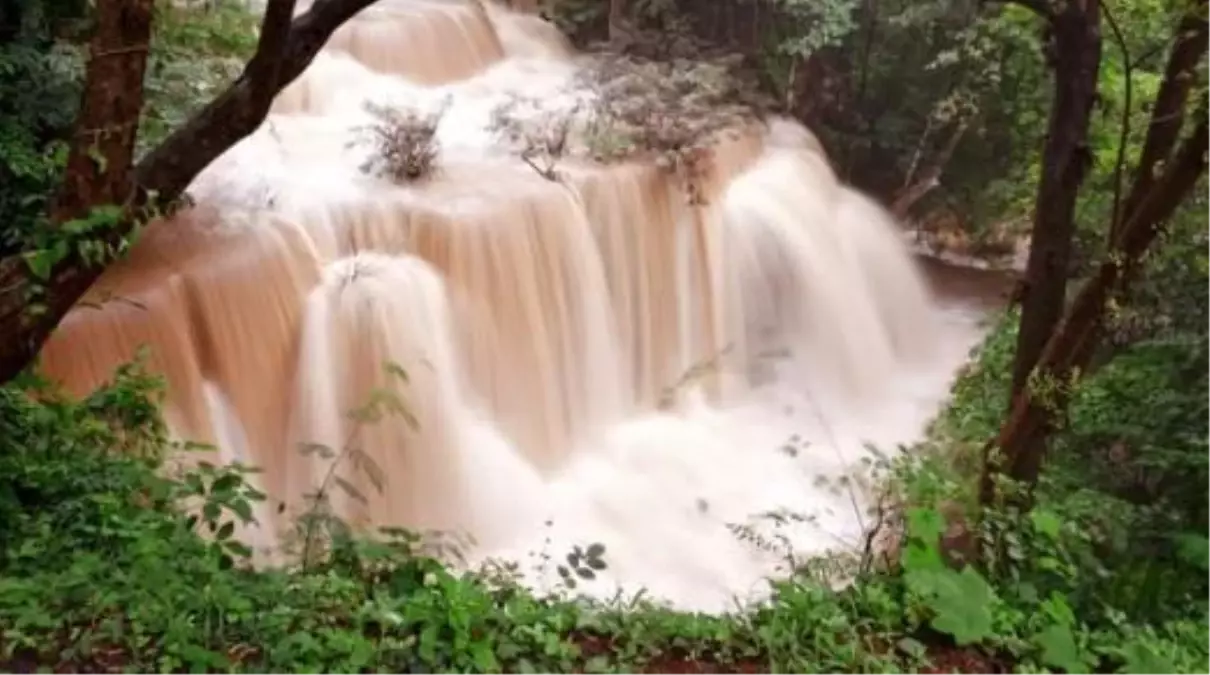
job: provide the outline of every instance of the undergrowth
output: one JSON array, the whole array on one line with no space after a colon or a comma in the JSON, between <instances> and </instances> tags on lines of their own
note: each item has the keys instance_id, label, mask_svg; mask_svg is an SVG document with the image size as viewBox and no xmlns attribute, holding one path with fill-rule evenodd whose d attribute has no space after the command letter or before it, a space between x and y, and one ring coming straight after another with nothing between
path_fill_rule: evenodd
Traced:
<instances>
[{"instance_id":1,"label":"undergrowth","mask_svg":"<svg viewBox=\"0 0 1210 675\"><path fill-rule=\"evenodd\" d=\"M770 602L720 616L676 612L642 596L599 602L567 592L540 598L521 586L505 565L465 574L453 573L410 533L390 529L368 539L344 531L305 564L256 569L233 531L252 522L254 507L266 497L249 485L252 468L205 463L205 448L173 448L158 415L158 382L133 366L120 371L112 384L77 402L38 386L0 388L0 598L0 666L6 670L278 672L757 672L1118 671L1122 672L1199 671L1207 666L1204 542L1185 532L1158 573L1142 574L1126 549L1106 554L1106 530L1093 528L1061 475L1048 482L1056 492L1028 515L994 514L973 532L980 545L1000 556L978 566L962 564L945 544L949 512L940 505L957 495L937 487L960 483L957 473L940 471L937 455L895 460L888 465L902 498L903 540L883 563L861 565L852 583L837 588L826 581L820 564L801 565L792 577L777 582ZM995 418L982 408L997 407L1003 343L1011 344L1011 317L991 335L982 357L955 386L955 401L933 432L974 439ZM1118 383L1108 366L1072 415L1088 417L1091 429L1103 397L1137 394L1137 378ZM585 580L608 563L608 550L591 545L573 553L566 577ZM202 454L176 469L164 466L168 451ZM1063 442L1072 453L1080 443L1073 434ZM1121 361L1118 368L1137 374L1135 362ZM1139 423L1161 423L1140 409ZM1158 595L1142 607L1141 595Z\"/></svg>"}]
</instances>

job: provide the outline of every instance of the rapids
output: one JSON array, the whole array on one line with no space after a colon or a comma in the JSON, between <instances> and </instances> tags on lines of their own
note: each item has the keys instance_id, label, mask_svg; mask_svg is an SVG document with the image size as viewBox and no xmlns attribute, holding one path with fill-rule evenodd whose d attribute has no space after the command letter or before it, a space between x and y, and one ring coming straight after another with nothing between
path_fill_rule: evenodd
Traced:
<instances>
[{"instance_id":1,"label":"rapids","mask_svg":"<svg viewBox=\"0 0 1210 675\"><path fill-rule=\"evenodd\" d=\"M328 460L299 446L356 447L378 472L346 463L340 473L362 496L334 490L335 506L352 524L470 532L470 564L498 557L517 561L530 584L546 589L560 582L554 564L575 544L603 543L608 570L579 590L604 596L641 589L683 608L718 611L763 593L785 559L738 536L750 526L802 557L859 544L868 500L860 479L867 442L888 451L918 438L979 334L979 308L937 300L887 214L869 199L839 183L812 134L785 119L719 140L701 184L706 203L694 206L670 173L650 163L566 161L558 183L539 176L491 128L492 110L518 93L568 112L595 94L575 83L583 62L543 20L472 0L382 0L341 28L309 69L279 96L264 126L209 167L191 187L195 208L148 228L129 256L108 270L89 299L69 315L42 352L43 367L76 394L96 388L144 344L169 387L164 413L175 437L216 445L223 460L257 465L270 498L245 536L269 563L306 494L328 473ZM439 127L440 171L427 181L398 187L359 170L371 149L357 141L367 102L424 111L447 107ZM364 424L347 415L383 387L396 391L406 412ZM396 363L408 379L383 368Z\"/></svg>"}]
</instances>

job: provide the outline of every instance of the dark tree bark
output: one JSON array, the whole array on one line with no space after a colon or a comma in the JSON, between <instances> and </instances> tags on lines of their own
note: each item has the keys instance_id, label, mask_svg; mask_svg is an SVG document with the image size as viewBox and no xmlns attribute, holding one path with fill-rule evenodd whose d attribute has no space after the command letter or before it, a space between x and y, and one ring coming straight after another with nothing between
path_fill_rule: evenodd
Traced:
<instances>
[{"instance_id":1,"label":"dark tree bark","mask_svg":"<svg viewBox=\"0 0 1210 675\"><path fill-rule=\"evenodd\" d=\"M1154 184L1160 163L1170 155L1184 123L1186 103L1195 79L1190 76L1201 57L1208 52L1207 0L1196 0L1189 3L1188 12L1181 20L1176 30L1176 38L1153 109L1168 111L1165 116L1153 116L1136 171L1136 180L1126 200L1122 215L1111 230L1110 241L1115 239L1131 213L1138 208Z\"/></svg>"},{"instance_id":2,"label":"dark tree bark","mask_svg":"<svg viewBox=\"0 0 1210 675\"><path fill-rule=\"evenodd\" d=\"M1186 116L1188 85L1183 96L1170 94L1182 84L1190 81L1205 49L1205 0L1195 0L1201 26L1191 26L1187 17L1178 29L1163 83L1152 113L1144 148L1151 148L1152 159L1139 163L1126 205L1117 222L1108 223L1113 233L1106 259L1091 279L1086 282L1054 331L1048 337L1032 369L1046 382L1039 392L1026 385L1014 392L1009 415L996 441L988 443L981 482L981 502L987 506L997 500L995 475L1002 474L1030 490L1036 484L1046 452L1048 437L1066 410L1074 381L1088 370L1103 335L1111 300L1125 296L1148 250L1168 220L1207 169L1207 110L1204 103L1198 108L1196 128L1174 154ZM1002 456L995 462L989 454L996 447ZM1195 57L1189 56L1190 42L1199 47Z\"/></svg>"},{"instance_id":3,"label":"dark tree bark","mask_svg":"<svg viewBox=\"0 0 1210 675\"><path fill-rule=\"evenodd\" d=\"M1088 368L1102 337L1110 300L1125 293L1136 269L1168 219L1206 171L1208 134L1204 107L1196 130L1180 149L1123 225L1109 255L1094 277L1084 284L1058 329L1048 342L1036 369L1061 386L1047 388L1045 397L1036 396L1028 388L1017 398L996 442L1005 457L1004 473L1013 480L1028 486L1036 485L1045 454L1047 438L1069 403L1072 381ZM985 504L995 498L994 484L985 495Z\"/></svg>"},{"instance_id":4,"label":"dark tree bark","mask_svg":"<svg viewBox=\"0 0 1210 675\"><path fill-rule=\"evenodd\" d=\"M133 193L132 159L140 112L143 104L143 80L153 18L153 0L107 0L98 7L81 107L78 113L62 184L50 210L51 223L56 227L74 219L87 218L93 207L110 204L130 209ZM32 270L23 258L14 256L0 261L0 381L6 381L18 373L33 356L50 331L74 301L86 291L98 274L75 255L56 267L44 282L31 277ZM40 327L50 325L43 334Z\"/></svg>"},{"instance_id":5,"label":"dark tree bark","mask_svg":"<svg viewBox=\"0 0 1210 675\"><path fill-rule=\"evenodd\" d=\"M315 0L307 11L292 20L295 0L269 0L256 52L239 79L132 168L131 160L142 96L142 79L151 24L152 0L101 0L98 9L99 21L92 45L81 112L71 147L64 187L51 213L54 225L85 216L95 207L114 203L126 208L122 221L107 231L105 242L115 247L131 233L147 211L177 201L191 181L208 165L262 123L276 94L303 72L336 29L375 0ZM24 369L69 310L103 272L104 265L89 262L73 251L51 269L48 280L39 280L19 255L0 260L0 382L8 381ZM35 313L26 310L31 296L39 297L42 311Z\"/></svg>"},{"instance_id":6,"label":"dark tree bark","mask_svg":"<svg viewBox=\"0 0 1210 675\"><path fill-rule=\"evenodd\" d=\"M1034 220L1023 288L1021 317L1013 370L1011 395L1014 400L1025 388L1046 344L1063 313L1075 230L1075 210L1078 194L1091 162L1088 134L1092 109L1096 96L1101 53L1100 0L1068 0L1056 11L1047 6L1029 5L1047 19L1053 42L1054 97L1043 154L1042 173L1034 208Z\"/></svg>"},{"instance_id":7,"label":"dark tree bark","mask_svg":"<svg viewBox=\"0 0 1210 675\"><path fill-rule=\"evenodd\" d=\"M140 113L143 105L143 82L151 34L154 0L109 0L98 7L97 20L90 46L88 74L62 183L51 210L51 223L59 224L75 218L85 218L94 206L108 204L126 206L133 192L131 169Z\"/></svg>"}]
</instances>

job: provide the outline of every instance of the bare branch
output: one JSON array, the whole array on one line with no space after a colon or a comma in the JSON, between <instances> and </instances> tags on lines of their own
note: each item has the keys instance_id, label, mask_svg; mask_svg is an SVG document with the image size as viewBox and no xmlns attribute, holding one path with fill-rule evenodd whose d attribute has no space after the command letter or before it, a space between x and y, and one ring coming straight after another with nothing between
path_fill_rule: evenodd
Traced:
<instances>
[{"instance_id":1,"label":"bare branch","mask_svg":"<svg viewBox=\"0 0 1210 675\"><path fill-rule=\"evenodd\" d=\"M940 178L968 127L967 120L961 120L956 124L952 133L929 167L920 174L920 178L910 185L906 185L898 191L892 202L890 209L894 216L901 219L906 217L912 206L934 189L940 185Z\"/></svg>"}]
</instances>

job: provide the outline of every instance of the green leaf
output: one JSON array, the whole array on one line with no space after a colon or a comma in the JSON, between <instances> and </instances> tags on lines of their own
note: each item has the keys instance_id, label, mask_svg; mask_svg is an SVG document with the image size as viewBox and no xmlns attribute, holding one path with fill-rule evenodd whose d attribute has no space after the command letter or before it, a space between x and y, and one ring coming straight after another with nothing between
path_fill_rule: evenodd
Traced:
<instances>
[{"instance_id":1,"label":"green leaf","mask_svg":"<svg viewBox=\"0 0 1210 675\"><path fill-rule=\"evenodd\" d=\"M1122 651L1124 662L1119 672L1125 673L1158 674L1177 672L1176 665L1165 657L1155 652L1145 644L1135 641L1126 645Z\"/></svg>"},{"instance_id":2,"label":"green leaf","mask_svg":"<svg viewBox=\"0 0 1210 675\"><path fill-rule=\"evenodd\" d=\"M1041 659L1045 664L1061 668L1066 671L1074 673L1083 672L1089 672L1090 664L1082 654L1080 649L1076 642L1070 626L1059 624L1053 624L1034 637L1034 641L1041 649Z\"/></svg>"},{"instance_id":3,"label":"green leaf","mask_svg":"<svg viewBox=\"0 0 1210 675\"><path fill-rule=\"evenodd\" d=\"M944 519L939 512L934 509L915 508L908 510L907 519L907 526L909 537L926 544L935 544L945 529Z\"/></svg>"},{"instance_id":4,"label":"green leaf","mask_svg":"<svg viewBox=\"0 0 1210 675\"><path fill-rule=\"evenodd\" d=\"M229 506L231 510L237 514L243 523L248 523L253 520L253 516L251 504L247 500L241 499L235 499Z\"/></svg>"},{"instance_id":5,"label":"green leaf","mask_svg":"<svg viewBox=\"0 0 1210 675\"><path fill-rule=\"evenodd\" d=\"M211 487L211 493L220 493L229 491L237 486L243 480L239 475L232 473L228 473L215 480Z\"/></svg>"},{"instance_id":6,"label":"green leaf","mask_svg":"<svg viewBox=\"0 0 1210 675\"><path fill-rule=\"evenodd\" d=\"M230 538L234 530L234 522L229 521L221 526L216 534L216 539L219 541L223 541Z\"/></svg>"},{"instance_id":7,"label":"green leaf","mask_svg":"<svg viewBox=\"0 0 1210 675\"><path fill-rule=\"evenodd\" d=\"M470 649L472 660L478 672L490 673L491 672L498 672L500 668L493 651L489 643L485 641L478 641L471 644Z\"/></svg>"},{"instance_id":8,"label":"green leaf","mask_svg":"<svg viewBox=\"0 0 1210 675\"><path fill-rule=\"evenodd\" d=\"M993 590L984 578L970 566L959 573L949 569L909 571L905 577L910 589L921 597L927 608L933 612L932 627L940 632L951 635L959 646L981 641L993 635L993 618L992 611L996 598Z\"/></svg>"},{"instance_id":9,"label":"green leaf","mask_svg":"<svg viewBox=\"0 0 1210 675\"><path fill-rule=\"evenodd\" d=\"M1030 513L1030 518L1035 531L1042 535L1052 539L1057 539L1060 533L1062 524L1060 518L1051 512L1043 510L1035 510Z\"/></svg>"},{"instance_id":10,"label":"green leaf","mask_svg":"<svg viewBox=\"0 0 1210 675\"><path fill-rule=\"evenodd\" d=\"M38 279L43 280L49 279L54 262L52 253L47 250L36 250L23 253L22 256L31 273Z\"/></svg>"},{"instance_id":11,"label":"green leaf","mask_svg":"<svg viewBox=\"0 0 1210 675\"><path fill-rule=\"evenodd\" d=\"M1183 561L1192 565L1203 571L1210 569L1210 539L1202 535L1191 533L1183 533L1175 537L1178 555Z\"/></svg>"},{"instance_id":12,"label":"green leaf","mask_svg":"<svg viewBox=\"0 0 1210 675\"><path fill-rule=\"evenodd\" d=\"M937 546L926 546L919 543L911 543L904 548L900 562L904 570L911 571L943 570L945 565Z\"/></svg>"}]
</instances>

